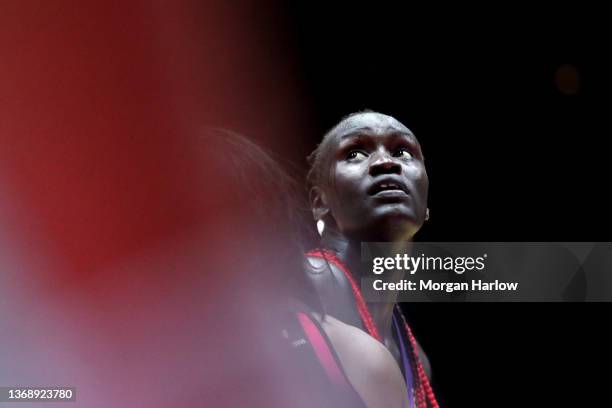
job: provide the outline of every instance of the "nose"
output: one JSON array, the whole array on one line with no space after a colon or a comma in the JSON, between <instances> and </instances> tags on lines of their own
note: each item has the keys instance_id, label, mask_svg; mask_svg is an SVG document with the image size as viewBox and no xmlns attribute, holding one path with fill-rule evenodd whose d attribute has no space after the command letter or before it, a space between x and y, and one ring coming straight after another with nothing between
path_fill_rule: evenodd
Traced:
<instances>
[{"instance_id":1,"label":"nose","mask_svg":"<svg viewBox=\"0 0 612 408\"><path fill-rule=\"evenodd\" d=\"M374 176L385 174L401 174L401 165L395 161L393 157L386 152L382 153L376 153L372 159L369 169L369 175Z\"/></svg>"}]
</instances>

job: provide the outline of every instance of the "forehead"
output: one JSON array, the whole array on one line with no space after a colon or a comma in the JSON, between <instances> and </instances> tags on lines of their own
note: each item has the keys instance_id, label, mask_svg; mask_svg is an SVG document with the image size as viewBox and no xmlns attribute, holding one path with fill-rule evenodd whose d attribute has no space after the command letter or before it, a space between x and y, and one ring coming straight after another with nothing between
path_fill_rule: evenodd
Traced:
<instances>
[{"instance_id":1,"label":"forehead","mask_svg":"<svg viewBox=\"0 0 612 408\"><path fill-rule=\"evenodd\" d=\"M403 124L390 116L378 113L372 113L368 112L351 116L338 124L332 131L330 136L338 142L344 137L353 134L366 133L374 135L384 135L394 133L402 133L414 138L412 132Z\"/></svg>"}]
</instances>

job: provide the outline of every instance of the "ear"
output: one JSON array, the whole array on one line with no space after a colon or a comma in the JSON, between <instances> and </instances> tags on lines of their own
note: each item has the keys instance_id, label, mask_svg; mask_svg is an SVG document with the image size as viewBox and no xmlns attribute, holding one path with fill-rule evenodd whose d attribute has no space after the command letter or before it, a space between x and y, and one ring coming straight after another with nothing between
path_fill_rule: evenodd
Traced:
<instances>
[{"instance_id":1,"label":"ear","mask_svg":"<svg viewBox=\"0 0 612 408\"><path fill-rule=\"evenodd\" d=\"M310 189L309 195L311 208L314 220L317 221L322 220L331 212L327 204L327 200L324 191L319 187L315 186Z\"/></svg>"}]
</instances>

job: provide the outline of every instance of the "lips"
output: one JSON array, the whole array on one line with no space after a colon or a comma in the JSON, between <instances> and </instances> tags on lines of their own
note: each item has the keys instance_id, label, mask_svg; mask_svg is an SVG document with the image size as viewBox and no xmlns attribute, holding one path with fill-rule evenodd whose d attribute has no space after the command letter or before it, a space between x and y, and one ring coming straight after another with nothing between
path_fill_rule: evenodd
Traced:
<instances>
[{"instance_id":1,"label":"lips","mask_svg":"<svg viewBox=\"0 0 612 408\"><path fill-rule=\"evenodd\" d=\"M372 196L380 194L403 194L408 195L409 191L406 185L402 182L398 180L390 179L384 179L376 182L369 187L367 193Z\"/></svg>"}]
</instances>

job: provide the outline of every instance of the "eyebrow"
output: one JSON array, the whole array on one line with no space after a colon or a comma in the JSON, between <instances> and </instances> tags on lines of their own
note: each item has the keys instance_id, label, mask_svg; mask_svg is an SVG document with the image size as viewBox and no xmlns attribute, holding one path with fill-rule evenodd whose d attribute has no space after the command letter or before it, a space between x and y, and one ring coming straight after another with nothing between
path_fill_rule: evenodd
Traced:
<instances>
[{"instance_id":1,"label":"eyebrow","mask_svg":"<svg viewBox=\"0 0 612 408\"><path fill-rule=\"evenodd\" d=\"M340 135L340 141L355 137L368 136L373 136L373 129L369 127L362 127L360 128L354 129ZM415 136L411 132L398 129L394 129L386 134L393 136L402 136L406 137L418 145L420 144Z\"/></svg>"}]
</instances>

